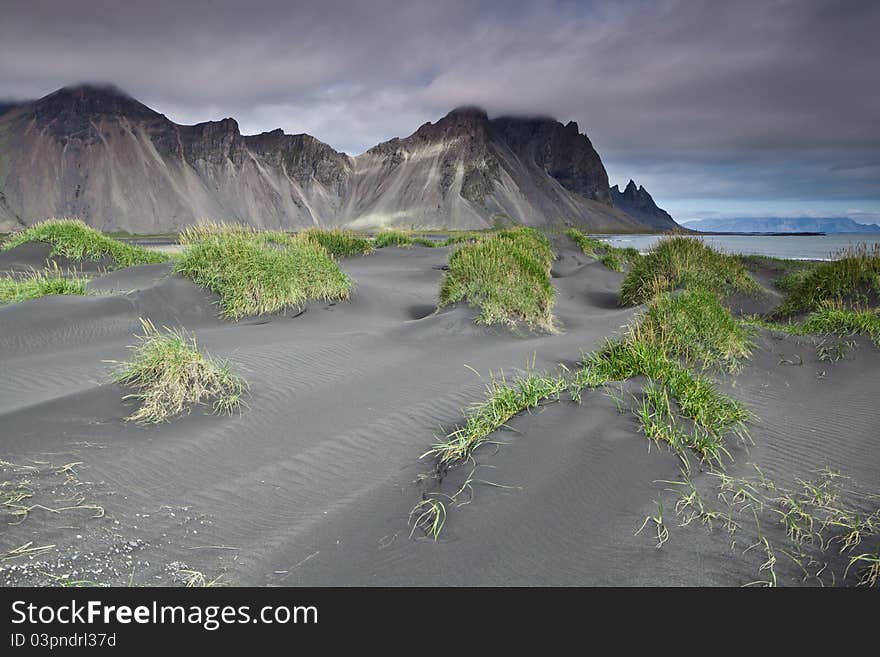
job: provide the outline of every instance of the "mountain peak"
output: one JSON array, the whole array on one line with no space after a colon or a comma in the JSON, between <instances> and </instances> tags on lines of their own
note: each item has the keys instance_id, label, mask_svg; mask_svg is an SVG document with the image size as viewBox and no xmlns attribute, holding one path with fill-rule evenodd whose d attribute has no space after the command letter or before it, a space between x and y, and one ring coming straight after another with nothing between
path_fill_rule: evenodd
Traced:
<instances>
[{"instance_id":1,"label":"mountain peak","mask_svg":"<svg viewBox=\"0 0 880 657\"><path fill-rule=\"evenodd\" d=\"M488 140L488 130L489 122L487 113L484 109L474 106L462 106L454 109L434 123L428 122L419 127L411 136L403 138L395 138L374 147L370 151L384 152L389 149L394 150L409 143L418 142L426 142L433 143L462 138L482 144Z\"/></svg>"},{"instance_id":2,"label":"mountain peak","mask_svg":"<svg viewBox=\"0 0 880 657\"><path fill-rule=\"evenodd\" d=\"M117 86L111 83L86 82L77 84L64 86L47 96L66 95L77 97L96 96L106 96L126 98L131 99L132 97L126 92Z\"/></svg>"},{"instance_id":3,"label":"mountain peak","mask_svg":"<svg viewBox=\"0 0 880 657\"><path fill-rule=\"evenodd\" d=\"M98 113L105 112L110 113L136 111L143 114L144 112L158 116L159 114L140 102L123 90L112 84L90 83L84 83L60 88L35 102L42 105L63 105L76 107L82 110L89 110Z\"/></svg>"},{"instance_id":4,"label":"mountain peak","mask_svg":"<svg viewBox=\"0 0 880 657\"><path fill-rule=\"evenodd\" d=\"M85 83L61 88L31 103L34 116L40 122L63 124L63 131L69 133L78 125L84 128L88 126L89 121L106 117L124 117L128 119L141 121L164 118L164 116L148 107L114 85L108 84Z\"/></svg>"},{"instance_id":5,"label":"mountain peak","mask_svg":"<svg viewBox=\"0 0 880 657\"><path fill-rule=\"evenodd\" d=\"M464 105L452 109L446 116L446 118L457 116L461 116L488 119L488 114L484 108L474 105Z\"/></svg>"},{"instance_id":6,"label":"mountain peak","mask_svg":"<svg viewBox=\"0 0 880 657\"><path fill-rule=\"evenodd\" d=\"M484 132L487 128L489 121L487 113L484 109L476 106L462 106L454 109L441 119L432 125L435 129L468 131L475 132Z\"/></svg>"},{"instance_id":7,"label":"mountain peak","mask_svg":"<svg viewBox=\"0 0 880 657\"><path fill-rule=\"evenodd\" d=\"M630 179L622 193L617 184L610 188L614 206L621 209L638 220L655 228L672 229L679 227L671 216L664 210L658 207L652 197L642 185L637 186L634 180Z\"/></svg>"}]
</instances>

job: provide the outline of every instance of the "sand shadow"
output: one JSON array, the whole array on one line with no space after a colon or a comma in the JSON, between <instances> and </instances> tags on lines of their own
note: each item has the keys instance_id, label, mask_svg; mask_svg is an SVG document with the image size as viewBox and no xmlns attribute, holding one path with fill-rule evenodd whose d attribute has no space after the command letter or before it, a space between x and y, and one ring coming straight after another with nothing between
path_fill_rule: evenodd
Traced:
<instances>
[{"instance_id":1,"label":"sand shadow","mask_svg":"<svg viewBox=\"0 0 880 657\"><path fill-rule=\"evenodd\" d=\"M413 304L406 311L411 320L420 320L433 314L436 310L436 306L429 304Z\"/></svg>"},{"instance_id":2,"label":"sand shadow","mask_svg":"<svg viewBox=\"0 0 880 657\"><path fill-rule=\"evenodd\" d=\"M585 297L591 306L606 310L620 309L617 292L608 291L590 291L585 294Z\"/></svg>"}]
</instances>

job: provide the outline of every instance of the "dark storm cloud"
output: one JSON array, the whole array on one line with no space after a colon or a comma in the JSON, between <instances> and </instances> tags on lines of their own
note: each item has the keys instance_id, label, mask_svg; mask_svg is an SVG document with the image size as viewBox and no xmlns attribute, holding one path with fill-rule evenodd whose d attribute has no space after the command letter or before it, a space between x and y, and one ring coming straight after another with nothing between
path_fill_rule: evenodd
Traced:
<instances>
[{"instance_id":1,"label":"dark storm cloud","mask_svg":"<svg viewBox=\"0 0 880 657\"><path fill-rule=\"evenodd\" d=\"M492 113L539 113L577 121L599 149L615 182L634 176L661 199L719 198L880 199L880 2L649 2L645 3L441 2L151 2L33 0L4 4L0 33L0 97L32 98L77 80L111 81L181 123L234 115L248 133L282 127L289 132L308 132L345 151L358 152L380 140L408 133L459 104L481 104Z\"/></svg>"}]
</instances>

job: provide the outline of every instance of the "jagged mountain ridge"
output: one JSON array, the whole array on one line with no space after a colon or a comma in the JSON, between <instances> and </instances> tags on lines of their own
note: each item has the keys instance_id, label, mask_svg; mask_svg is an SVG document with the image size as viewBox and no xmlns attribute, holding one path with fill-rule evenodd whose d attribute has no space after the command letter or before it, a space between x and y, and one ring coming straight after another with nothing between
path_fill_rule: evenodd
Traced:
<instances>
[{"instance_id":1,"label":"jagged mountain ridge","mask_svg":"<svg viewBox=\"0 0 880 657\"><path fill-rule=\"evenodd\" d=\"M172 231L203 218L243 221L259 227L293 229L315 225L326 226L433 228L485 228L500 220L529 225L570 223L594 230L642 231L646 226L613 206L607 175L598 154L574 122L564 125L552 119L490 118L479 108L459 108L434 123L426 123L408 137L391 139L355 157L339 152L308 134L287 135L281 129L246 137L232 118L186 126L178 124L113 87L80 86L61 89L39 100L10 107L0 117L0 229L16 228L52 216L79 216L98 229L142 233Z\"/></svg>"},{"instance_id":2,"label":"jagged mountain ridge","mask_svg":"<svg viewBox=\"0 0 880 657\"><path fill-rule=\"evenodd\" d=\"M639 221L654 229L665 230L672 230L680 227L665 210L658 207L652 197L643 186L637 186L631 179L621 193L617 184L610 188L610 192L614 205Z\"/></svg>"}]
</instances>

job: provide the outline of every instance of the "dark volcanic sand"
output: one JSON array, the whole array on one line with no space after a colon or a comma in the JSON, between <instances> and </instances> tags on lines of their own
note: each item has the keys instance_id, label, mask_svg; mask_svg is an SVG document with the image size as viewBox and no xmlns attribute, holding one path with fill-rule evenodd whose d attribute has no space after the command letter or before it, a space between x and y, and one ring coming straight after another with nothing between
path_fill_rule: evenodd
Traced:
<instances>
[{"instance_id":1,"label":"dark volcanic sand","mask_svg":"<svg viewBox=\"0 0 880 657\"><path fill-rule=\"evenodd\" d=\"M646 442L632 413L620 413L607 391L588 391L580 405L563 400L517 418L499 436L510 444L480 451L476 476L511 488L475 485L473 503L452 509L439 541L409 535L408 514L424 490L416 480L432 466L418 456L462 419L462 409L482 398L488 370L514 375L532 361L538 371L572 364L629 321L635 311L615 307L621 277L561 242L554 274L561 334L531 335L473 325L474 310L461 306L432 313L448 249L386 249L341 263L358 284L350 304L311 304L305 313L228 322L215 319L214 297L157 264L107 274L90 284L99 296L46 298L0 308L0 460L37 469L24 471L5 464L0 480L28 480L35 496L20 505L87 506L54 513L37 508L20 524L0 528L0 555L28 543L54 546L37 556L0 560L0 584L47 584L62 576L109 584L175 584L187 568L240 585L613 585L744 584L757 579L762 554L743 551L756 537L747 527L732 538L720 528L678 527L672 510L675 498L659 480L675 480L680 470L676 456ZM753 474L752 462L786 485L820 467L836 467L869 489L880 490L879 414L880 353L864 341L843 362L818 363L814 341L760 334L755 354L740 375L722 384L761 418L752 428L753 447L733 446L731 473ZM121 388L108 383L108 360L123 360L141 317L194 330L203 349L232 360L251 385L249 405L241 417L215 417L200 410L157 427L136 427L121 421L132 409ZM671 535L662 549L655 549L649 529L634 537L645 516L657 512L655 500L663 502ZM802 577L795 565L779 561L780 583L798 584ZM443 483L442 491L454 492L471 468L458 468ZM15 267L40 266L42 254L19 253ZM628 404L639 382L628 382L621 393ZM797 352L804 365L779 364ZM695 466L694 481L712 484ZM73 478L59 467L74 461Z\"/></svg>"},{"instance_id":2,"label":"dark volcanic sand","mask_svg":"<svg viewBox=\"0 0 880 657\"><path fill-rule=\"evenodd\" d=\"M48 266L52 267L56 266L64 272L75 272L93 275L112 269L113 261L106 256L94 261L74 261L62 256L52 256L52 245L32 242L23 244L8 251L0 251L0 274L18 274L42 269Z\"/></svg>"}]
</instances>

